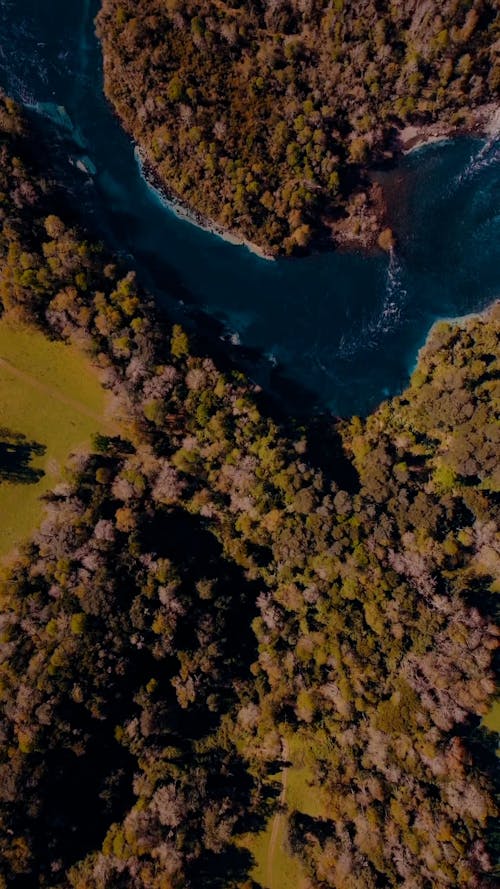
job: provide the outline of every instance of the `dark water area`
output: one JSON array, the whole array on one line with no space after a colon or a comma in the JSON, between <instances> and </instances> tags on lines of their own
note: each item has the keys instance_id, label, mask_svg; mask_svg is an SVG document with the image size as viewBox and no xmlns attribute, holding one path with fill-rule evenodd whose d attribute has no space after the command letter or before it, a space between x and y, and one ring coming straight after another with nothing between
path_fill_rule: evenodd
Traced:
<instances>
[{"instance_id":1,"label":"dark water area","mask_svg":"<svg viewBox=\"0 0 500 889\"><path fill-rule=\"evenodd\" d=\"M378 174L391 194L399 241L395 256L327 253L298 260L266 261L178 218L143 178L131 144L103 97L101 57L93 26L98 0L37 0L0 0L0 86L34 111L42 150L51 149L52 161L80 213L82 222L130 260L160 303L168 307L183 302L189 315L194 307L221 322L222 335L254 356L251 375L273 393L287 382L298 412L324 408L341 415L366 414L386 397L400 392L406 385L420 348L436 318L458 316L481 309L500 294L500 142L464 138L428 146L405 157L396 170ZM90 174L77 168L83 162Z\"/></svg>"}]
</instances>

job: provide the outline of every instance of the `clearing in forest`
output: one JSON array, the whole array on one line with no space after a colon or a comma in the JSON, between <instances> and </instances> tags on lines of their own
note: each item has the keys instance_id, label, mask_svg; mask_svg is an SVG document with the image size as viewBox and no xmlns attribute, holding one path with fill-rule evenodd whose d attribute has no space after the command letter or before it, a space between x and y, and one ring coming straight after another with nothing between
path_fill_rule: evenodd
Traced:
<instances>
[{"instance_id":1,"label":"clearing in forest","mask_svg":"<svg viewBox=\"0 0 500 889\"><path fill-rule=\"evenodd\" d=\"M314 818L324 816L325 812L318 788L312 788L313 774L306 760L306 745L297 737L283 740L283 769L275 776L275 780L280 783L279 801L282 807L269 820L264 830L256 834L247 834L240 843L252 853L255 863L251 876L264 889L302 889L306 882L306 875L299 858L292 854L288 840L288 816L286 811L297 811Z\"/></svg>"},{"instance_id":2,"label":"clearing in forest","mask_svg":"<svg viewBox=\"0 0 500 889\"><path fill-rule=\"evenodd\" d=\"M75 348L49 339L41 332L29 327L13 326L5 319L0 319L0 557L5 555L30 534L40 521L44 509L40 497L60 481L65 463L71 452L87 448L94 432L113 432L113 424L105 417L109 398L100 384L96 371L85 356Z\"/></svg>"},{"instance_id":3,"label":"clearing in forest","mask_svg":"<svg viewBox=\"0 0 500 889\"><path fill-rule=\"evenodd\" d=\"M483 723L487 728L500 734L500 699L497 699L493 704L489 713L483 718Z\"/></svg>"}]
</instances>

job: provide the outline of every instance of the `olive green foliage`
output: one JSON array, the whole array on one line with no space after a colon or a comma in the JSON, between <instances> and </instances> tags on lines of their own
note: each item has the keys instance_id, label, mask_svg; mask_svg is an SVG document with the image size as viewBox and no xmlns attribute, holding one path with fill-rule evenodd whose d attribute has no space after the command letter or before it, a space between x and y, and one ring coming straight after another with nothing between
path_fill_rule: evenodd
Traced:
<instances>
[{"instance_id":1,"label":"olive green foliage","mask_svg":"<svg viewBox=\"0 0 500 889\"><path fill-rule=\"evenodd\" d=\"M158 320L133 279L75 230L47 211L48 198L33 178L28 202L23 197L31 178L12 158L24 148L6 130L2 148L7 180L0 241L0 296L5 312L86 348L116 396L122 437L97 437L93 453L70 464L67 482L48 497L45 522L1 580L0 747L0 886L18 889L249 889L253 864L241 842L274 814L281 760L302 751L307 790L292 781L285 797L291 844L313 887L343 889L397 887L486 889L493 884L490 825L497 812L494 795L493 737L478 725L495 695L493 660L499 632L489 614L498 564L493 418L498 396L499 311L435 330L406 394L383 405L371 418L319 429L324 459L319 461L314 429L283 428L260 409L256 393L241 374L223 373L194 347L180 327ZM317 793L319 809L303 803ZM20 256L31 275L22 281Z\"/></svg>"},{"instance_id":2,"label":"olive green foliage","mask_svg":"<svg viewBox=\"0 0 500 889\"><path fill-rule=\"evenodd\" d=\"M353 218L347 229L351 239L374 244L383 227L379 196L369 187L364 169L392 145L394 133L409 123L429 123L437 120L453 128L469 124L473 108L496 98L500 84L498 4L493 0L447 0L443 2L311 0L241 0L237 2L184 0L104 0L97 21L104 52L106 94L164 186L197 213L275 253L304 251L313 243L331 243L332 232L338 241L346 228L338 222L346 212Z\"/></svg>"},{"instance_id":3,"label":"olive green foliage","mask_svg":"<svg viewBox=\"0 0 500 889\"><path fill-rule=\"evenodd\" d=\"M50 341L42 332L27 327L11 325L4 318L0 322L0 426L16 432L15 436L0 437L0 557L9 552L18 541L22 541L38 524L42 515L41 496L62 479L65 462L72 451L85 449L96 430L108 431L114 427L104 419L106 396L89 361L76 349L59 342Z\"/></svg>"},{"instance_id":4,"label":"olive green foliage","mask_svg":"<svg viewBox=\"0 0 500 889\"><path fill-rule=\"evenodd\" d=\"M86 350L113 394L123 437L97 435L91 455L79 454L68 463L65 480L46 499L46 515L38 533L1 579L0 750L0 886L5 887L181 887L237 878L248 870L250 856L242 850L227 860L224 855L233 834L260 820L261 797L229 730L238 702L248 698L248 664L256 657L251 621L256 611L254 589L240 568L223 557L220 544L201 519L181 504L186 483L171 460L186 444L184 418L204 395L196 381L224 382L210 361L187 360L187 337L178 327L162 329L138 292L132 274L121 275L100 248L86 242L53 214L46 215L47 194L35 175L27 173L28 140L9 138L7 127L1 135L3 203L0 242L0 299L5 322L22 322L61 341L46 348L71 342ZM23 129L15 108L0 96L0 111L12 115L16 133ZM12 433L2 429L0 441L12 442ZM235 622L244 622L237 636L231 631Z\"/></svg>"}]
</instances>

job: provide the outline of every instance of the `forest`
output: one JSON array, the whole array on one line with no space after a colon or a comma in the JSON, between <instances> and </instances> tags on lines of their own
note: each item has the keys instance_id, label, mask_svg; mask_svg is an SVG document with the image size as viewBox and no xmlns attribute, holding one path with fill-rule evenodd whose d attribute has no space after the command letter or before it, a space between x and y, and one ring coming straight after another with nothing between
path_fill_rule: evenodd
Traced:
<instances>
[{"instance_id":1,"label":"forest","mask_svg":"<svg viewBox=\"0 0 500 889\"><path fill-rule=\"evenodd\" d=\"M500 85L500 12L496 0L444 0L438 4L413 0L364 0L354 3L343 0L246 0L203 2L195 0L104 0L96 22L104 54L105 94L140 148L147 170L174 200L179 200L198 218L255 243L270 256L338 246L389 249L394 239L388 227L384 195L369 174L370 167L390 162L398 148L398 134L408 125L419 127L438 121L445 132L472 131L485 120L498 98Z\"/></svg>"},{"instance_id":2,"label":"forest","mask_svg":"<svg viewBox=\"0 0 500 889\"><path fill-rule=\"evenodd\" d=\"M260 831L279 805L274 778L292 742L307 749L311 788L324 802L321 817L287 810L289 849L303 864L309 889L459 889L487 889L498 883L497 737L480 723L494 699L499 629L495 621L499 572L498 509L499 303L482 315L435 326L405 393L384 403L367 420L324 417L306 425L272 416L257 387L235 369L219 367L180 326L157 312L131 271L76 226L49 182L18 107L0 96L0 300L3 317L85 351L112 397L119 434L95 436L90 453L76 453L67 463L64 481L45 497L45 518L30 540L2 569L0 581L0 887L19 889L258 889L242 837Z\"/></svg>"}]
</instances>

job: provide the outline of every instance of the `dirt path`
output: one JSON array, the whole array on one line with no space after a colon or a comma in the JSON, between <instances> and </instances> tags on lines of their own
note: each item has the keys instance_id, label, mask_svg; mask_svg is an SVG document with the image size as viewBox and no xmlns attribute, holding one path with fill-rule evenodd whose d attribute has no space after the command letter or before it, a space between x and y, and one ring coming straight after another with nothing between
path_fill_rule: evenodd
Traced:
<instances>
[{"instance_id":1,"label":"dirt path","mask_svg":"<svg viewBox=\"0 0 500 889\"><path fill-rule=\"evenodd\" d=\"M280 836L284 829L286 817L283 813L278 811L274 816L273 821L267 854L266 881L269 889L274 889L274 863L277 846ZM288 777L288 765L283 765L281 781L282 785L279 801L280 806L285 804L286 800ZM283 738L283 747L282 758L284 763L287 763L289 759L289 746L287 741Z\"/></svg>"},{"instance_id":2,"label":"dirt path","mask_svg":"<svg viewBox=\"0 0 500 889\"><path fill-rule=\"evenodd\" d=\"M84 416L93 420L100 426L104 425L110 430L115 429L115 425L111 421L87 408L84 404L73 398L66 396L55 387L41 382L35 377L28 373L19 369L4 358L0 358L0 368L4 368L9 372L33 388L39 391L45 395L56 400Z\"/></svg>"}]
</instances>

